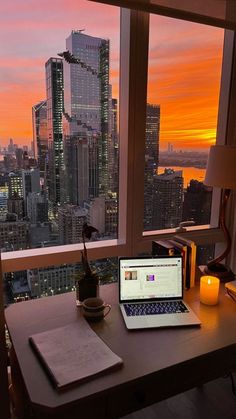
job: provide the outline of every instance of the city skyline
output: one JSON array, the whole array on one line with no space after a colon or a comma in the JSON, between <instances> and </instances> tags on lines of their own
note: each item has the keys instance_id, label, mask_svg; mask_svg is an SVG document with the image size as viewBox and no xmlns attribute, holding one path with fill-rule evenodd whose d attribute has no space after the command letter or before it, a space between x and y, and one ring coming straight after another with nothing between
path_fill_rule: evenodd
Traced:
<instances>
[{"instance_id":1,"label":"city skyline","mask_svg":"<svg viewBox=\"0 0 236 419\"><path fill-rule=\"evenodd\" d=\"M72 29L86 29L84 33L111 39L111 82L113 90L113 97L118 98L119 36L119 9L87 2L83 0L77 1L59 1L55 9L55 3L43 1L39 4L33 0L30 5L25 1L15 2L1 5L1 38L9 41L3 45L1 55L2 60L1 75L3 86L1 94L0 117L1 122L0 133L0 146L7 146L10 137L18 144L30 144L32 140L32 130L31 109L34 104L45 99L44 63L51 57L56 57L65 47L65 39ZM223 30L157 16L151 16L148 103L161 105L160 149L165 148L164 144L171 141L176 149L186 148L208 148L215 139L223 34ZM153 31L155 21L158 20L158 30ZM174 37L170 32L170 28L174 31L178 27ZM209 40L205 46L205 39ZM192 98L194 103L191 108Z\"/></svg>"},{"instance_id":2,"label":"city skyline","mask_svg":"<svg viewBox=\"0 0 236 419\"><path fill-rule=\"evenodd\" d=\"M117 122L117 99L112 97L112 88L109 82L109 73L110 63L109 54L110 40L90 36L79 30L73 30L66 40L66 51L59 54L65 58L49 58L45 64L46 100L36 103L32 107L32 117L34 129L34 153L26 148L20 148L10 140L1 165L0 188L0 247L5 253L9 251L79 243L84 242L84 225L94 226L98 233L97 240L114 239L118 237L119 196L117 169L119 165ZM185 210L185 219L194 218L197 203L196 192L202 198L198 207L198 223L207 222L210 215L210 209L205 205L206 197L210 197L211 191L194 177L190 180L191 187L184 188L183 169L177 170L169 168L170 163L204 167L207 153L175 152L174 144L168 143L167 153L159 154L159 142L161 105L148 103L146 107L144 197L143 227L144 231L159 229L176 228L182 220L185 198L188 204ZM6 278L6 286L9 302L66 292L74 289L73 276L79 269L79 265L62 267L27 270L21 276L15 275ZM159 172L161 161L166 167L163 174Z\"/></svg>"}]
</instances>

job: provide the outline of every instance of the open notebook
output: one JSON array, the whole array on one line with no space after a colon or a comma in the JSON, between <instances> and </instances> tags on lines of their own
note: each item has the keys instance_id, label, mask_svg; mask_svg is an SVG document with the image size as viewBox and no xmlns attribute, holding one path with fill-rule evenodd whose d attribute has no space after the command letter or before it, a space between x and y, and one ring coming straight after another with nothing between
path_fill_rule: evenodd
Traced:
<instances>
[{"instance_id":1,"label":"open notebook","mask_svg":"<svg viewBox=\"0 0 236 419\"><path fill-rule=\"evenodd\" d=\"M200 325L200 321L192 310L183 300L183 277L182 256L158 256L126 258L120 258L119 263L119 300L121 310L127 329L140 329L144 328Z\"/></svg>"}]
</instances>

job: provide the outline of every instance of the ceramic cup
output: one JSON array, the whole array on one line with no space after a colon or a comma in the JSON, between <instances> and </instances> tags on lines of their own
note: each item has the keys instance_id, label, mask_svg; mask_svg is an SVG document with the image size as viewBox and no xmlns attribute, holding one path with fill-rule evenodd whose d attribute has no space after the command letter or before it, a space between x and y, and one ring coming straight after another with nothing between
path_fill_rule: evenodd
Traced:
<instances>
[{"instance_id":1,"label":"ceramic cup","mask_svg":"<svg viewBox=\"0 0 236 419\"><path fill-rule=\"evenodd\" d=\"M85 299L82 303L82 311L85 318L90 321L97 321L101 320L106 316L107 316L111 309L111 305L105 303L101 298L97 297L92 297L94 298L89 298Z\"/></svg>"}]
</instances>

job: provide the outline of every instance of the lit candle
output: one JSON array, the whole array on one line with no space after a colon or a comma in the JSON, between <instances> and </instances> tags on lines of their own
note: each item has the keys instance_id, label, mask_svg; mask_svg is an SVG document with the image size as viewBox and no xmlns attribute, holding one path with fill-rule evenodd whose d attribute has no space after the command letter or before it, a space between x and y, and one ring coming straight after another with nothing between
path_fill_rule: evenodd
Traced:
<instances>
[{"instance_id":1,"label":"lit candle","mask_svg":"<svg viewBox=\"0 0 236 419\"><path fill-rule=\"evenodd\" d=\"M215 305L218 303L219 289L219 285L220 283L219 278L212 276L202 276L200 280L200 299L201 303L208 305Z\"/></svg>"}]
</instances>

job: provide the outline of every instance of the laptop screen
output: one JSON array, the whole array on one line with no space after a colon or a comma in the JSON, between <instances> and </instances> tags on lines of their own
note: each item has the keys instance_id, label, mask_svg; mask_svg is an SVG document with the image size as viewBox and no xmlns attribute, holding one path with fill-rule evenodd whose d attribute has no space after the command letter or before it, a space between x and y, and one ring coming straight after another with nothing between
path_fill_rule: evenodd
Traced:
<instances>
[{"instance_id":1,"label":"laptop screen","mask_svg":"<svg viewBox=\"0 0 236 419\"><path fill-rule=\"evenodd\" d=\"M119 276L120 298L120 302L123 302L133 300L148 300L179 299L183 297L182 274L182 256L157 256L155 257L121 258L119 260Z\"/></svg>"}]
</instances>

